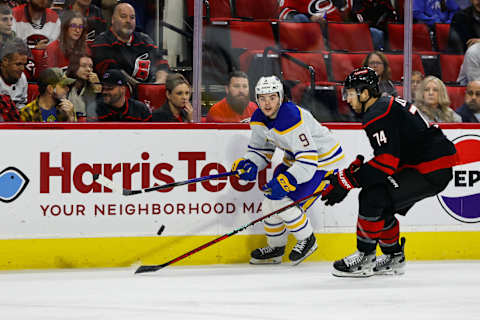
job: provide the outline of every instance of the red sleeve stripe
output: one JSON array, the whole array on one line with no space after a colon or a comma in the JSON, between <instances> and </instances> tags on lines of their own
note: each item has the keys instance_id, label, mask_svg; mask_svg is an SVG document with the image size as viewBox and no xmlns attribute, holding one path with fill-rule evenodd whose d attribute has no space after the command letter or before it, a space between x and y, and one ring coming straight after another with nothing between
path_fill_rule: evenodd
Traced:
<instances>
[{"instance_id":1,"label":"red sleeve stripe","mask_svg":"<svg viewBox=\"0 0 480 320\"><path fill-rule=\"evenodd\" d=\"M380 164L373 159L366 163L376 169L381 171L388 175L391 175L396 171L389 167L385 167L384 165Z\"/></svg>"},{"instance_id":2,"label":"red sleeve stripe","mask_svg":"<svg viewBox=\"0 0 480 320\"><path fill-rule=\"evenodd\" d=\"M392 239L394 239L398 240L399 236L399 225L397 221L391 228L382 231L380 237L381 240L384 241Z\"/></svg>"},{"instance_id":3,"label":"red sleeve stripe","mask_svg":"<svg viewBox=\"0 0 480 320\"><path fill-rule=\"evenodd\" d=\"M446 156L433 160L414 165L402 165L399 169L407 168L411 168L415 169L421 173L426 174L438 170L452 167L456 165L458 161L458 157L456 153L452 155Z\"/></svg>"},{"instance_id":4,"label":"red sleeve stripe","mask_svg":"<svg viewBox=\"0 0 480 320\"><path fill-rule=\"evenodd\" d=\"M363 130L365 128L374 122L386 116L387 116L391 109L392 104L393 104L394 99L395 98L391 97L387 111L383 114L371 120L362 126Z\"/></svg>"},{"instance_id":5,"label":"red sleeve stripe","mask_svg":"<svg viewBox=\"0 0 480 320\"><path fill-rule=\"evenodd\" d=\"M386 154L381 154L374 157L374 160L378 163L383 165L387 167L390 167L395 170L397 169L400 159L390 154L384 153Z\"/></svg>"},{"instance_id":6,"label":"red sleeve stripe","mask_svg":"<svg viewBox=\"0 0 480 320\"><path fill-rule=\"evenodd\" d=\"M381 232L381 231L384 226L384 220L376 221L370 221L363 219L359 217L357 221L357 228L369 233L377 233Z\"/></svg>"}]
</instances>

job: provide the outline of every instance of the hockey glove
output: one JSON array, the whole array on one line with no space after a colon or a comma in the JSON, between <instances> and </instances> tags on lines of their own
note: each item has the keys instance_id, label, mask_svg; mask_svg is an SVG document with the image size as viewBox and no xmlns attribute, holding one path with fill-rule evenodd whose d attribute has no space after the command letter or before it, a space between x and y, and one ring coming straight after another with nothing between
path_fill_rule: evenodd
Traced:
<instances>
[{"instance_id":1,"label":"hockey glove","mask_svg":"<svg viewBox=\"0 0 480 320\"><path fill-rule=\"evenodd\" d=\"M337 173L326 178L330 183L325 189L322 193L322 197L321 200L324 201L326 206L332 205L332 206L343 201L347 195L350 190L356 187L359 187L359 184L357 180L354 176L355 172L359 170L363 163L364 158L359 154L356 159L349 165L349 167L338 172Z\"/></svg>"},{"instance_id":2,"label":"hockey glove","mask_svg":"<svg viewBox=\"0 0 480 320\"><path fill-rule=\"evenodd\" d=\"M280 174L265 185L263 188L266 197L272 200L279 200L283 198L290 192L296 190L297 182L294 176L289 173L290 172L285 171L284 173Z\"/></svg>"},{"instance_id":3,"label":"hockey glove","mask_svg":"<svg viewBox=\"0 0 480 320\"><path fill-rule=\"evenodd\" d=\"M242 158L239 158L233 163L231 171L235 171L244 170L245 172L236 175L240 178L240 179L248 181L254 181L256 178L258 169L256 165L250 160Z\"/></svg>"}]
</instances>

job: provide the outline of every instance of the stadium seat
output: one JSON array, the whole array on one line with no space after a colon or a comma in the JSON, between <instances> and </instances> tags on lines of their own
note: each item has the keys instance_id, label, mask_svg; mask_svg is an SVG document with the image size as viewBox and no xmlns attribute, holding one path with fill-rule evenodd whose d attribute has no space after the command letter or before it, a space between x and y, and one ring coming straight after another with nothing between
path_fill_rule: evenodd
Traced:
<instances>
[{"instance_id":1,"label":"stadium seat","mask_svg":"<svg viewBox=\"0 0 480 320\"><path fill-rule=\"evenodd\" d=\"M305 68L297 64L285 57L287 55L295 58L314 68L315 72L315 81L328 81L327 70L323 54L317 53L290 53L282 55L281 60L281 69L283 73L283 78L286 80L297 81L305 83L310 83L311 80L309 71Z\"/></svg>"},{"instance_id":2,"label":"stadium seat","mask_svg":"<svg viewBox=\"0 0 480 320\"><path fill-rule=\"evenodd\" d=\"M413 24L412 29L413 38L412 43L412 48L414 52L432 52L433 50L432 43L427 25L418 23L420 24ZM389 49L392 51L404 51L404 24L388 24L387 28L388 36Z\"/></svg>"},{"instance_id":3,"label":"stadium seat","mask_svg":"<svg viewBox=\"0 0 480 320\"><path fill-rule=\"evenodd\" d=\"M369 52L374 50L373 44L368 24L333 23L327 23L327 33L328 45L331 50L357 52L367 51Z\"/></svg>"},{"instance_id":4,"label":"stadium seat","mask_svg":"<svg viewBox=\"0 0 480 320\"><path fill-rule=\"evenodd\" d=\"M404 54L385 54L386 58L388 59L391 70L392 76L392 81L402 82L403 72ZM417 70L424 74L425 73L420 55L416 54L412 54L412 70Z\"/></svg>"},{"instance_id":5,"label":"stadium seat","mask_svg":"<svg viewBox=\"0 0 480 320\"><path fill-rule=\"evenodd\" d=\"M447 51L448 47L448 41L450 29L450 24L438 24L438 23L434 25L434 27L436 38L436 43L438 50L439 51L443 52Z\"/></svg>"},{"instance_id":6,"label":"stadium seat","mask_svg":"<svg viewBox=\"0 0 480 320\"><path fill-rule=\"evenodd\" d=\"M395 85L395 88L397 92L399 97L404 97L403 89L403 85Z\"/></svg>"},{"instance_id":7,"label":"stadium seat","mask_svg":"<svg viewBox=\"0 0 480 320\"><path fill-rule=\"evenodd\" d=\"M449 97L451 101L451 103L450 107L454 109L456 109L460 107L464 102L464 100L466 88L465 86L446 86Z\"/></svg>"},{"instance_id":8,"label":"stadium seat","mask_svg":"<svg viewBox=\"0 0 480 320\"><path fill-rule=\"evenodd\" d=\"M254 50L262 50L269 46L275 46L275 41L272 26L270 22L264 21L230 21L229 23L231 43L231 48L240 48Z\"/></svg>"},{"instance_id":9,"label":"stadium seat","mask_svg":"<svg viewBox=\"0 0 480 320\"><path fill-rule=\"evenodd\" d=\"M278 0L232 0L232 4L234 4L234 16L242 18L249 18L257 20L261 19L272 20L277 19L278 9Z\"/></svg>"},{"instance_id":10,"label":"stadium seat","mask_svg":"<svg viewBox=\"0 0 480 320\"><path fill-rule=\"evenodd\" d=\"M279 44L284 49L302 51L324 51L326 50L321 27L319 23L305 23L283 22L278 22L279 34Z\"/></svg>"},{"instance_id":11,"label":"stadium seat","mask_svg":"<svg viewBox=\"0 0 480 320\"><path fill-rule=\"evenodd\" d=\"M216 0L212 1L209 1L210 7L210 17L213 18L226 18L231 17L231 12L230 1L228 0ZM194 15L194 0L187 0L187 13L188 17L193 17ZM206 16L206 8L204 4L203 9L203 15Z\"/></svg>"},{"instance_id":12,"label":"stadium seat","mask_svg":"<svg viewBox=\"0 0 480 320\"><path fill-rule=\"evenodd\" d=\"M343 82L347 76L349 74L356 68L362 66L362 62L368 54L365 53L330 53L330 59L332 74L332 80L338 82Z\"/></svg>"},{"instance_id":13,"label":"stadium seat","mask_svg":"<svg viewBox=\"0 0 480 320\"><path fill-rule=\"evenodd\" d=\"M27 94L27 103L29 103L38 97L39 93L39 88L37 83L28 83Z\"/></svg>"},{"instance_id":14,"label":"stadium seat","mask_svg":"<svg viewBox=\"0 0 480 320\"><path fill-rule=\"evenodd\" d=\"M142 83L137 85L136 92L137 100L138 100L144 103L148 106L153 110L154 110L160 107L165 103L166 99L166 88L164 84L152 84Z\"/></svg>"},{"instance_id":15,"label":"stadium seat","mask_svg":"<svg viewBox=\"0 0 480 320\"><path fill-rule=\"evenodd\" d=\"M456 82L458 77L459 72L464 59L464 56L460 54L440 54L439 58L441 67L441 72L442 78L441 76L442 81L447 82Z\"/></svg>"}]
</instances>

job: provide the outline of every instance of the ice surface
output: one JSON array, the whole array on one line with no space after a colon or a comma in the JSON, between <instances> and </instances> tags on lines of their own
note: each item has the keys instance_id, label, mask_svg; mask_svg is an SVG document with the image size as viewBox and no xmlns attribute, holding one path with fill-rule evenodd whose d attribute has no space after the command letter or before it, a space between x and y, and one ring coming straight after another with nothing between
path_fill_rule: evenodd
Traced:
<instances>
[{"instance_id":1,"label":"ice surface","mask_svg":"<svg viewBox=\"0 0 480 320\"><path fill-rule=\"evenodd\" d=\"M380 276L363 279L336 278L331 275L331 263L303 263L295 267L284 264L275 266L221 265L186 267L170 266L153 273L133 275L134 269L95 269L51 271L0 271L0 319L11 320L61 320L80 319L84 320L191 319L223 320L230 319L296 319L300 320L309 319L400 319L404 320L425 319L480 319L479 293L480 289L480 261L414 262L409 261L405 276Z\"/></svg>"}]
</instances>

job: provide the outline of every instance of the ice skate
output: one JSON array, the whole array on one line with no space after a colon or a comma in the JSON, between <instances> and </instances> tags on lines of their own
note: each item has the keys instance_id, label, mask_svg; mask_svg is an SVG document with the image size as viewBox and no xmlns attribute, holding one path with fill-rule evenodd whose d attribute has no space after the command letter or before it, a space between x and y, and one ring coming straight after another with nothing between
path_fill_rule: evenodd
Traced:
<instances>
[{"instance_id":1,"label":"ice skate","mask_svg":"<svg viewBox=\"0 0 480 320\"><path fill-rule=\"evenodd\" d=\"M331 273L335 276L342 277L369 277L373 275L373 269L375 265L376 255L375 251L368 253L369 254L360 251L356 251L356 252L340 260L335 261L333 265L334 269Z\"/></svg>"},{"instance_id":2,"label":"ice skate","mask_svg":"<svg viewBox=\"0 0 480 320\"><path fill-rule=\"evenodd\" d=\"M401 251L396 253L388 254L384 254L378 257L377 257L374 269L373 268L374 275L400 275L404 274L406 262L404 252L405 240L402 236L401 241Z\"/></svg>"},{"instance_id":3,"label":"ice skate","mask_svg":"<svg viewBox=\"0 0 480 320\"><path fill-rule=\"evenodd\" d=\"M312 233L309 237L303 240L298 241L292 250L288 258L292 261L292 265L296 265L303 261L304 260L309 256L318 248L314 234Z\"/></svg>"},{"instance_id":4,"label":"ice skate","mask_svg":"<svg viewBox=\"0 0 480 320\"><path fill-rule=\"evenodd\" d=\"M251 254L250 264L258 265L263 264L280 264L285 251L285 246L279 247L274 247L266 246L266 247L255 249Z\"/></svg>"}]
</instances>

